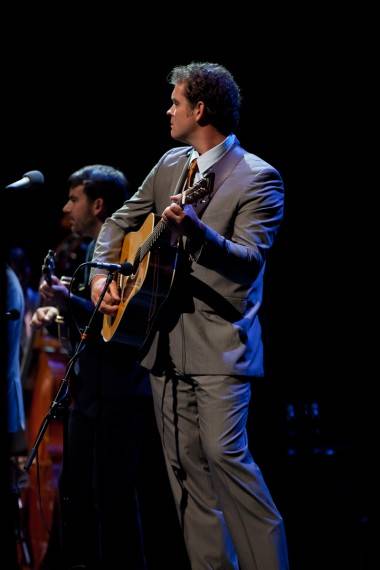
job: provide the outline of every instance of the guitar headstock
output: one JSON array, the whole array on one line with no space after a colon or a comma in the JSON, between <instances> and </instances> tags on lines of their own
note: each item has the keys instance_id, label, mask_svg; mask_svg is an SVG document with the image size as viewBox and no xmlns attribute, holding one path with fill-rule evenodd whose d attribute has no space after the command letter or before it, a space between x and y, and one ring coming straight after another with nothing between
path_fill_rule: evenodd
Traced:
<instances>
[{"instance_id":1,"label":"guitar headstock","mask_svg":"<svg viewBox=\"0 0 380 570\"><path fill-rule=\"evenodd\" d=\"M191 187L184 191L182 195L182 205L189 204L193 204L198 202L206 196L211 194L213 190L213 184L215 175L214 173L210 173L201 179Z\"/></svg>"},{"instance_id":2,"label":"guitar headstock","mask_svg":"<svg viewBox=\"0 0 380 570\"><path fill-rule=\"evenodd\" d=\"M55 254L53 250L49 249L47 254L44 259L43 265L42 266L42 274L47 282L50 286L52 283L52 276L55 270Z\"/></svg>"}]
</instances>

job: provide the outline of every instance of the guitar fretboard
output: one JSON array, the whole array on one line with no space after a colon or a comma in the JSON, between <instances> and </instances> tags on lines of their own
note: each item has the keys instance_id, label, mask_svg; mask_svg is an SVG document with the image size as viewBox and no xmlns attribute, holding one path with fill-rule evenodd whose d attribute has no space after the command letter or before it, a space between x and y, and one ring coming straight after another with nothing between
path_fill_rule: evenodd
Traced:
<instances>
[{"instance_id":1,"label":"guitar fretboard","mask_svg":"<svg viewBox=\"0 0 380 570\"><path fill-rule=\"evenodd\" d=\"M168 227L168 222L161 218L150 235L141 245L137 250L133 264L133 269L132 273L135 274L140 263L155 244L162 234ZM182 206L196 202L212 191L212 182L214 174L210 173L200 180L190 188L183 192L181 206Z\"/></svg>"},{"instance_id":2,"label":"guitar fretboard","mask_svg":"<svg viewBox=\"0 0 380 570\"><path fill-rule=\"evenodd\" d=\"M133 266L135 267L137 261L137 266L141 262L157 241L168 226L168 223L161 218L150 235L140 247L138 248Z\"/></svg>"}]
</instances>

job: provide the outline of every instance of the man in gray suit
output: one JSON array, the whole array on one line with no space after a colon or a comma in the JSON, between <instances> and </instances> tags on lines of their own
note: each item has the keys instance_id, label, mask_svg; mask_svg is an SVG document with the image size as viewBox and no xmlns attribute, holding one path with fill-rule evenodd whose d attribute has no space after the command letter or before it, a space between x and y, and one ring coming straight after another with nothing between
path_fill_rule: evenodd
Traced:
<instances>
[{"instance_id":1,"label":"man in gray suit","mask_svg":"<svg viewBox=\"0 0 380 570\"><path fill-rule=\"evenodd\" d=\"M288 568L286 540L282 519L248 447L246 426L252 379L263 375L263 353L258 311L261 304L266 253L272 244L283 214L283 185L280 175L272 166L242 148L233 133L239 121L240 92L230 72L220 65L208 63L192 63L186 66L175 67L171 72L172 104L168 111L172 138L191 146L175 148L167 152L157 163L134 196L105 223L98 238L94 259L98 262L118 262L125 232L136 230L150 212L158 213L176 237L180 254L171 291L161 310L142 363L150 369L157 421L161 435L169 477L193 570L209 569L282 570ZM195 205L184 204L181 194L186 185L190 165L196 159L195 183L212 171L215 180L211 196ZM117 315L120 302L120 293L114 281L104 297L100 309L107 315ZM92 296L94 303L98 300L105 283L105 276L100 268L92 273Z\"/></svg>"}]
</instances>

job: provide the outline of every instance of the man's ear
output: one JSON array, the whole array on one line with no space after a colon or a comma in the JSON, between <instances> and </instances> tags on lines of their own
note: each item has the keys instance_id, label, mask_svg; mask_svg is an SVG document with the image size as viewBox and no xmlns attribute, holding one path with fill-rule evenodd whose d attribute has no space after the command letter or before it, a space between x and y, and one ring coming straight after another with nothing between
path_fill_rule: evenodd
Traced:
<instances>
[{"instance_id":1,"label":"man's ear","mask_svg":"<svg viewBox=\"0 0 380 570\"><path fill-rule=\"evenodd\" d=\"M103 213L104 209L104 199L101 197L99 197L95 199L93 203L94 214L97 216L98 216Z\"/></svg>"},{"instance_id":2,"label":"man's ear","mask_svg":"<svg viewBox=\"0 0 380 570\"><path fill-rule=\"evenodd\" d=\"M200 126L204 126L208 124L208 117L207 108L204 102L202 101L198 101L194 107L194 111L196 118L197 121Z\"/></svg>"},{"instance_id":3,"label":"man's ear","mask_svg":"<svg viewBox=\"0 0 380 570\"><path fill-rule=\"evenodd\" d=\"M205 105L203 101L198 101L195 105L193 109L193 111L198 121L203 117L204 117L206 109Z\"/></svg>"}]
</instances>

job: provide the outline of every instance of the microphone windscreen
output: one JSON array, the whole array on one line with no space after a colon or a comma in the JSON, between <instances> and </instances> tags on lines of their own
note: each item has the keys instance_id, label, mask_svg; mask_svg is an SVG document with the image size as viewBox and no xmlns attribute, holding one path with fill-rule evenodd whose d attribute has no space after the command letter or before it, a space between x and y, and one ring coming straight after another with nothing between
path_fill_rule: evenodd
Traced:
<instances>
[{"instance_id":1,"label":"microphone windscreen","mask_svg":"<svg viewBox=\"0 0 380 570\"><path fill-rule=\"evenodd\" d=\"M44 176L40 171L36 170L32 170L23 174L23 177L26 177L30 179L31 184L44 184Z\"/></svg>"}]
</instances>

